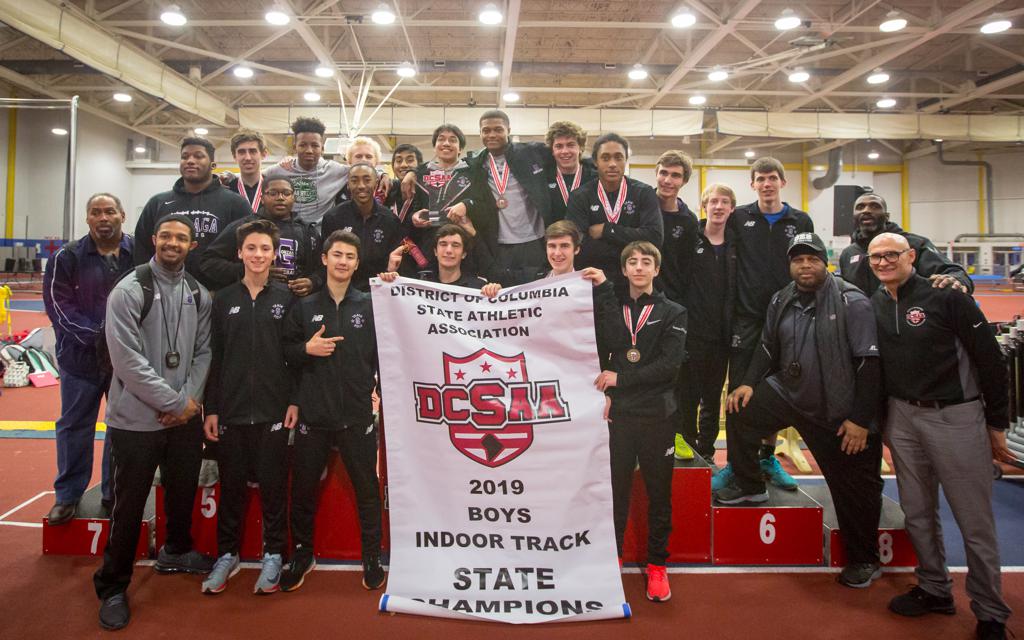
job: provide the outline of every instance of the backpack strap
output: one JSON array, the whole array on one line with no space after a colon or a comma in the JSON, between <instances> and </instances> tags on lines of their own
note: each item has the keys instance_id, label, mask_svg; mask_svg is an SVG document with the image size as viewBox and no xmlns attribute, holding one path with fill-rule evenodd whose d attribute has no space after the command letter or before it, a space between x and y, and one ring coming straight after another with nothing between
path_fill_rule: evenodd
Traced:
<instances>
[{"instance_id":1,"label":"backpack strap","mask_svg":"<svg viewBox=\"0 0 1024 640\"><path fill-rule=\"evenodd\" d=\"M134 272L143 292L143 304L140 315L140 323L145 320L152 307L154 297L154 277L149 263L146 263L136 266Z\"/></svg>"}]
</instances>

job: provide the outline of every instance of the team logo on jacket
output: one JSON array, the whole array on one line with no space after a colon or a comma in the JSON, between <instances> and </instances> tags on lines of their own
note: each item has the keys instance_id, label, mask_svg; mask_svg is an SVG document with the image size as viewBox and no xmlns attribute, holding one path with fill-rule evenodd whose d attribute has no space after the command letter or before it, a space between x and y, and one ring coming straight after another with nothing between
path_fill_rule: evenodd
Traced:
<instances>
[{"instance_id":1,"label":"team logo on jacket","mask_svg":"<svg viewBox=\"0 0 1024 640\"><path fill-rule=\"evenodd\" d=\"M438 384L417 382L413 384L417 420L423 423L447 425L450 439L455 449L478 464L493 468L504 465L522 454L532 445L534 426L570 421L569 407L560 394L560 384L558 380L538 381L529 380L525 355L504 356L483 348L467 356L458 357L443 353L444 383Z\"/></svg>"},{"instance_id":2,"label":"team logo on jacket","mask_svg":"<svg viewBox=\"0 0 1024 640\"><path fill-rule=\"evenodd\" d=\"M674 239L678 239L682 237L684 231L681 225L673 228L672 232L672 236Z\"/></svg>"},{"instance_id":3,"label":"team logo on jacket","mask_svg":"<svg viewBox=\"0 0 1024 640\"><path fill-rule=\"evenodd\" d=\"M460 189L460 190L468 188L470 184L470 179L464 175L460 175L455 178L455 182L456 188Z\"/></svg>"},{"instance_id":4,"label":"team logo on jacket","mask_svg":"<svg viewBox=\"0 0 1024 640\"><path fill-rule=\"evenodd\" d=\"M375 243L379 244L383 242L384 237L384 233L382 229L373 229L373 238Z\"/></svg>"},{"instance_id":5,"label":"team logo on jacket","mask_svg":"<svg viewBox=\"0 0 1024 640\"><path fill-rule=\"evenodd\" d=\"M365 322L363 314L356 313L351 316L351 321L352 325L356 328L362 328Z\"/></svg>"},{"instance_id":6,"label":"team logo on jacket","mask_svg":"<svg viewBox=\"0 0 1024 640\"><path fill-rule=\"evenodd\" d=\"M924 311L921 307L911 307L907 312L905 317L908 324L915 327L923 324L926 320L926 315Z\"/></svg>"},{"instance_id":7,"label":"team logo on jacket","mask_svg":"<svg viewBox=\"0 0 1024 640\"><path fill-rule=\"evenodd\" d=\"M284 312L284 308L283 304L278 303L273 305L272 304L270 311L273 318L279 320L283 318Z\"/></svg>"},{"instance_id":8,"label":"team logo on jacket","mask_svg":"<svg viewBox=\"0 0 1024 640\"><path fill-rule=\"evenodd\" d=\"M786 225L784 230L787 237L792 240L796 235L797 231L795 225Z\"/></svg>"},{"instance_id":9,"label":"team logo on jacket","mask_svg":"<svg viewBox=\"0 0 1024 640\"><path fill-rule=\"evenodd\" d=\"M635 204L630 200L626 200L623 205L623 210L626 215L632 215L635 211Z\"/></svg>"}]
</instances>

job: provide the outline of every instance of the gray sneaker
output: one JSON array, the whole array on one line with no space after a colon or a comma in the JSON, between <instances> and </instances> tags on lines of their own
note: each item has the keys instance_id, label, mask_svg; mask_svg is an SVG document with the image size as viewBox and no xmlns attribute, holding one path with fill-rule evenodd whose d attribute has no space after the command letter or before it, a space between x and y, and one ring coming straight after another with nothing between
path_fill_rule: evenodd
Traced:
<instances>
[{"instance_id":1,"label":"gray sneaker","mask_svg":"<svg viewBox=\"0 0 1024 640\"><path fill-rule=\"evenodd\" d=\"M217 594L222 592L226 588L228 580L240 571L240 561L238 555L228 553L219 557L216 561L212 569L202 584L202 592L206 594Z\"/></svg>"},{"instance_id":2,"label":"gray sneaker","mask_svg":"<svg viewBox=\"0 0 1024 640\"><path fill-rule=\"evenodd\" d=\"M846 566L836 578L837 582L842 585L853 588L865 588L871 585L873 581L881 577L882 573L879 563L851 563Z\"/></svg>"},{"instance_id":3,"label":"gray sneaker","mask_svg":"<svg viewBox=\"0 0 1024 640\"><path fill-rule=\"evenodd\" d=\"M214 561L195 550L180 554L169 553L165 545L159 551L154 569L159 573L165 574L174 573L207 574L212 570Z\"/></svg>"},{"instance_id":4,"label":"gray sneaker","mask_svg":"<svg viewBox=\"0 0 1024 640\"><path fill-rule=\"evenodd\" d=\"M259 577L255 585L254 593L258 595L268 595L278 591L283 565L283 559L281 554L270 554L268 553L263 555L261 570Z\"/></svg>"}]
</instances>

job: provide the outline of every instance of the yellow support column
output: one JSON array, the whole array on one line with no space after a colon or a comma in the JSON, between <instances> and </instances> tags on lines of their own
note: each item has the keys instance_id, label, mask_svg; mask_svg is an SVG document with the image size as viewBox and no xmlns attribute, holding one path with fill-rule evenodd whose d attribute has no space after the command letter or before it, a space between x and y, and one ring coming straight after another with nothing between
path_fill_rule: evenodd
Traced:
<instances>
[{"instance_id":1,"label":"yellow support column","mask_svg":"<svg viewBox=\"0 0 1024 640\"><path fill-rule=\"evenodd\" d=\"M909 169L908 162L904 161L900 170L901 178L901 227L906 231L910 231L910 209L909 186Z\"/></svg>"},{"instance_id":2,"label":"yellow support column","mask_svg":"<svg viewBox=\"0 0 1024 640\"><path fill-rule=\"evenodd\" d=\"M699 199L707 186L707 167L702 165L699 169ZM698 201L698 209L699 207L698 215L702 220L706 217L704 211Z\"/></svg>"},{"instance_id":3,"label":"yellow support column","mask_svg":"<svg viewBox=\"0 0 1024 640\"><path fill-rule=\"evenodd\" d=\"M15 170L17 135L17 109L9 109L8 126L7 173L5 209L6 213L5 228L5 237L9 239L14 237L14 218Z\"/></svg>"},{"instance_id":4,"label":"yellow support column","mask_svg":"<svg viewBox=\"0 0 1024 640\"><path fill-rule=\"evenodd\" d=\"M809 161L805 156L802 161L801 168L802 175L801 182L801 210L805 212L809 211Z\"/></svg>"},{"instance_id":5,"label":"yellow support column","mask_svg":"<svg viewBox=\"0 0 1024 640\"><path fill-rule=\"evenodd\" d=\"M986 199L985 176L985 166L978 166L978 233L986 233ZM978 161L982 160L983 154L979 152L976 154Z\"/></svg>"}]
</instances>

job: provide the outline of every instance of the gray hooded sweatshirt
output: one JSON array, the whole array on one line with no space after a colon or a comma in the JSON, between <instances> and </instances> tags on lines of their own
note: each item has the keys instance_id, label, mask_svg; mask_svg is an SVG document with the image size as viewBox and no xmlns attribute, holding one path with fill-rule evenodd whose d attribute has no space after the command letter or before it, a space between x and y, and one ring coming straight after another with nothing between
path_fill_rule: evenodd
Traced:
<instances>
[{"instance_id":1,"label":"gray hooded sweatshirt","mask_svg":"<svg viewBox=\"0 0 1024 640\"><path fill-rule=\"evenodd\" d=\"M308 171L301 168L297 159L293 159L289 167L273 166L266 170L264 180L268 181L275 178L286 178L292 181L294 192L294 200L293 213L294 217L304 223L315 225L318 231L323 217L334 205L336 196L348 182L349 165L321 158L315 168Z\"/></svg>"},{"instance_id":2,"label":"gray hooded sweatshirt","mask_svg":"<svg viewBox=\"0 0 1024 640\"><path fill-rule=\"evenodd\" d=\"M190 397L200 403L211 361L210 331L211 295L200 284L199 309L183 276L184 269L172 273L154 259L149 262L154 278L154 297L152 306L141 326L139 320L143 304L143 290L133 271L117 284L108 297L105 331L113 372L106 410L106 422L109 427L132 431L157 431L167 428L160 424L158 417L161 412L178 415L183 412ZM180 355L180 364L175 368L167 368L165 358L178 332L174 348Z\"/></svg>"}]
</instances>

